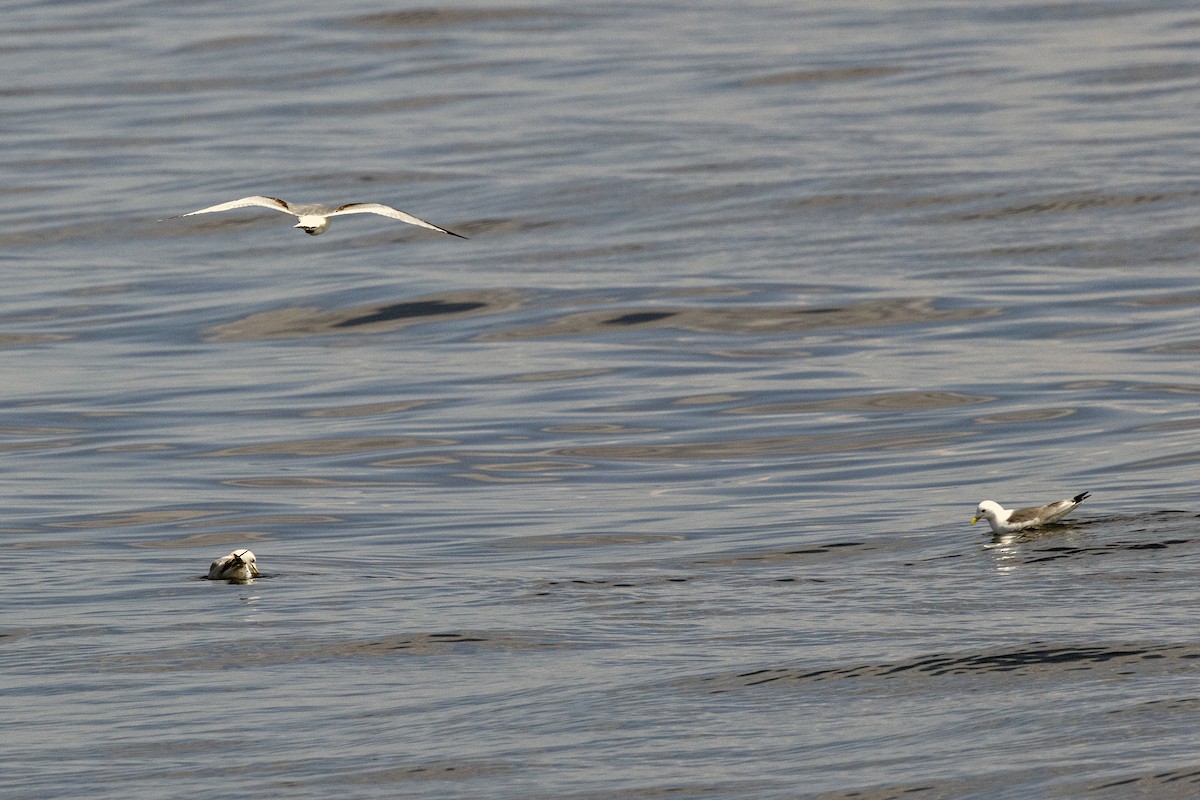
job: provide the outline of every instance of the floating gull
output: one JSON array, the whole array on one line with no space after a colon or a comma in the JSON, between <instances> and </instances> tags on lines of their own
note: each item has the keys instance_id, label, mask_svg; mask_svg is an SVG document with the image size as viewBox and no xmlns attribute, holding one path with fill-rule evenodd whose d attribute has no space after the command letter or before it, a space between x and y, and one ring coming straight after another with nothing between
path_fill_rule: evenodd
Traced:
<instances>
[{"instance_id":1,"label":"floating gull","mask_svg":"<svg viewBox=\"0 0 1200 800\"><path fill-rule=\"evenodd\" d=\"M973 525L981 519L986 519L995 534L1008 533L1053 523L1063 518L1089 497L1090 492L1084 492L1068 500L1062 500L1041 506L1012 510L1005 509L997 503L989 500L981 502L970 524Z\"/></svg>"},{"instance_id":2,"label":"floating gull","mask_svg":"<svg viewBox=\"0 0 1200 800\"><path fill-rule=\"evenodd\" d=\"M235 583L247 583L261 574L256 566L256 557L249 549L239 549L213 561L209 568L208 579L213 580L224 580Z\"/></svg>"},{"instance_id":3,"label":"floating gull","mask_svg":"<svg viewBox=\"0 0 1200 800\"><path fill-rule=\"evenodd\" d=\"M173 219L200 214L218 212L251 206L269 208L296 216L300 219L294 227L314 236L323 233L330 225L329 217L348 214L373 213L461 238L468 238L391 207L377 203L351 203L333 207L317 204L292 204L277 198L265 196L251 196L166 218Z\"/></svg>"}]
</instances>

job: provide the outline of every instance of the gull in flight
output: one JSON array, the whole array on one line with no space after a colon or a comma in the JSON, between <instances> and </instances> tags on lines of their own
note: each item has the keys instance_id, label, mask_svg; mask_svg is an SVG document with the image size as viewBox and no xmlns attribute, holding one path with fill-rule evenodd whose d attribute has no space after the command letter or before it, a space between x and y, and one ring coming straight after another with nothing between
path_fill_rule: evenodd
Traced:
<instances>
[{"instance_id":1,"label":"gull in flight","mask_svg":"<svg viewBox=\"0 0 1200 800\"><path fill-rule=\"evenodd\" d=\"M258 577L260 573L256 565L256 557L249 549L239 549L213 561L209 568L208 579L213 580L223 580L233 583L250 583L253 577Z\"/></svg>"},{"instance_id":2,"label":"gull in flight","mask_svg":"<svg viewBox=\"0 0 1200 800\"><path fill-rule=\"evenodd\" d=\"M995 534L1008 533L1049 524L1062 519L1090 496L1090 492L1084 492L1070 499L1066 499L1040 506L1015 510L1005 509L995 501L987 500L980 503L970 524L973 525L981 519L986 519Z\"/></svg>"},{"instance_id":3,"label":"gull in flight","mask_svg":"<svg viewBox=\"0 0 1200 800\"><path fill-rule=\"evenodd\" d=\"M173 219L200 214L218 212L251 206L268 208L293 215L299 218L298 224L292 226L314 236L323 233L330 225L330 217L349 214L373 213L461 238L468 238L391 207L377 203L349 203L334 207L317 204L292 204L277 198L266 196L250 196L167 218Z\"/></svg>"}]
</instances>

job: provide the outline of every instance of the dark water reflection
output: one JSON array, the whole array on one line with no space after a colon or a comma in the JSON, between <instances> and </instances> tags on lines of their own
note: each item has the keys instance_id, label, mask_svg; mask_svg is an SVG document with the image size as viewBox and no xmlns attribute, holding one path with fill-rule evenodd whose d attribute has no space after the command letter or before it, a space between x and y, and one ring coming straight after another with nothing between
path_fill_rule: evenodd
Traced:
<instances>
[{"instance_id":1,"label":"dark water reflection","mask_svg":"<svg viewBox=\"0 0 1200 800\"><path fill-rule=\"evenodd\" d=\"M518 293L503 291L473 292L465 291L445 295L369 305L334 311L323 311L309 307L284 308L255 314L243 319L217 326L208 332L211 340L227 341L353 333L378 333L393 331L435 319L455 320L488 314L497 314L515 310L520 307L522 299Z\"/></svg>"},{"instance_id":2,"label":"dark water reflection","mask_svg":"<svg viewBox=\"0 0 1200 800\"><path fill-rule=\"evenodd\" d=\"M998 314L997 309L939 310L932 299L899 298L857 302L841 306L819 307L676 307L647 309L610 309L569 314L542 325L482 333L477 339L484 342L600 334L627 328L674 328L701 332L762 334L946 323ZM536 310L532 296L517 291L465 291L330 311L307 307L280 308L214 327L208 334L214 341L225 341L351 333L378 334L430 322Z\"/></svg>"},{"instance_id":3,"label":"dark water reflection","mask_svg":"<svg viewBox=\"0 0 1200 800\"><path fill-rule=\"evenodd\" d=\"M814 307L786 308L743 306L735 308L697 308L677 307L648 310L608 310L573 314L537 327L485 334L479 338L483 341L492 341L601 333L615 328L660 327L706 332L762 334L786 332L802 332L843 328L867 328L898 325L946 323L996 312L984 310L937 310L930 299L901 298L858 302L838 307Z\"/></svg>"}]
</instances>

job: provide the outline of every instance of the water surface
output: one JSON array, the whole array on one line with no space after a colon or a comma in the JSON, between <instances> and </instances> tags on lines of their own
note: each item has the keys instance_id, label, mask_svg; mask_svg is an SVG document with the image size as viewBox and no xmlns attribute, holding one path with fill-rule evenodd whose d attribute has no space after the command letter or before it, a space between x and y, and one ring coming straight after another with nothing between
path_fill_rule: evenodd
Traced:
<instances>
[{"instance_id":1,"label":"water surface","mask_svg":"<svg viewBox=\"0 0 1200 800\"><path fill-rule=\"evenodd\" d=\"M1200 546L1194 488L1200 441L1195 122L1200 15L1185 2L685 3L407 6L112 2L26 3L6 12L3 149L0 446L7 478L0 656L5 798L314 797L709 798L1192 797L1197 788L1195 595ZM467 242L369 215L342 218L316 239L262 208L160 222L162 218L255 193L301 202L383 201L471 237ZM1094 496L1059 527L1003 540L966 524L980 499L1032 505L1088 491ZM200 580L210 560L240 546L254 549L265 577L243 587Z\"/></svg>"}]
</instances>

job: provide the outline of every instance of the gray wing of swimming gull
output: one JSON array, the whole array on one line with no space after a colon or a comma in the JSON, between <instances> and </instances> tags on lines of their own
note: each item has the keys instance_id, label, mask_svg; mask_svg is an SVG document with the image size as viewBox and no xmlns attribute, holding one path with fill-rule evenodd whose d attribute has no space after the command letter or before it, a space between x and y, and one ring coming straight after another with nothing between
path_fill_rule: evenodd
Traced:
<instances>
[{"instance_id":1,"label":"gray wing of swimming gull","mask_svg":"<svg viewBox=\"0 0 1200 800\"><path fill-rule=\"evenodd\" d=\"M1033 522L1046 523L1062 518L1076 507L1089 496L1090 492L1085 492L1068 500L1062 500L1039 507L1026 508L1015 511L1009 517L1008 524L1012 525Z\"/></svg>"},{"instance_id":2,"label":"gray wing of swimming gull","mask_svg":"<svg viewBox=\"0 0 1200 800\"><path fill-rule=\"evenodd\" d=\"M399 220L411 224L445 233L460 238L466 239L466 237L394 208L378 203L350 203L337 207L326 215L330 216L359 213L372 213Z\"/></svg>"},{"instance_id":3,"label":"gray wing of swimming gull","mask_svg":"<svg viewBox=\"0 0 1200 800\"><path fill-rule=\"evenodd\" d=\"M1065 502L1069 505L1069 501L1059 501L1043 506L1026 508L1013 511L1008 520L1008 524L1013 525L1021 524L1031 522L1051 516Z\"/></svg>"},{"instance_id":4,"label":"gray wing of swimming gull","mask_svg":"<svg viewBox=\"0 0 1200 800\"><path fill-rule=\"evenodd\" d=\"M268 208L290 214L297 215L286 202L277 198L266 196L250 196L179 215L166 218L172 219L199 214L217 212L252 206Z\"/></svg>"}]
</instances>

